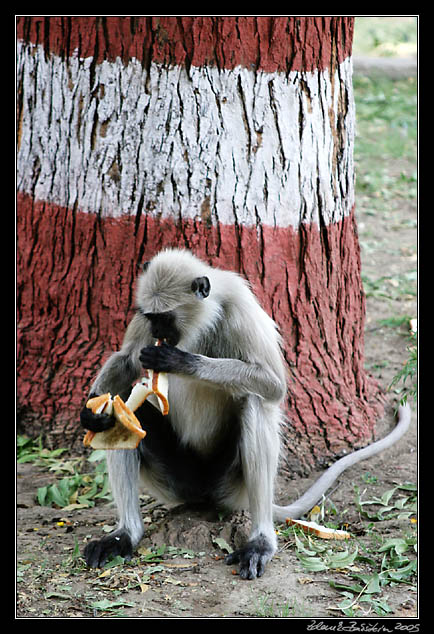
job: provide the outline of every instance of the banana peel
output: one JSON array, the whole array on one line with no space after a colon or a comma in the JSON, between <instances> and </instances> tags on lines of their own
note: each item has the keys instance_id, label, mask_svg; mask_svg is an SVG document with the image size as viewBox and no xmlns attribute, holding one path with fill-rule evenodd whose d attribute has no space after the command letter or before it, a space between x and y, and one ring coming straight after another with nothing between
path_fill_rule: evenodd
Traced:
<instances>
[{"instance_id":1,"label":"banana peel","mask_svg":"<svg viewBox=\"0 0 434 634\"><path fill-rule=\"evenodd\" d=\"M140 422L134 413L151 395L155 395L156 399L151 399L151 404L160 409L162 415L167 415L169 411L168 392L168 377L166 373L158 373L148 369L141 381L134 386L129 397L125 403L118 394L113 399L110 392L87 400L86 406L95 414L103 413L109 415L113 414L116 422L114 426L106 431L98 432L87 431L83 440L84 445L97 449L135 449L146 435L146 431L142 429Z\"/></svg>"}]
</instances>

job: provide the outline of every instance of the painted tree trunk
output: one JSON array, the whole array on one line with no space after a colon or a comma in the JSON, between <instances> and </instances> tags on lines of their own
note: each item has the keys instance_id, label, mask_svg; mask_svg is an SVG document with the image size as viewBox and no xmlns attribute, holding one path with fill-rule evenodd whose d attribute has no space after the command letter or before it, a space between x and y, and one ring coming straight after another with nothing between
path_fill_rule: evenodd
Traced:
<instances>
[{"instance_id":1,"label":"painted tree trunk","mask_svg":"<svg viewBox=\"0 0 434 634\"><path fill-rule=\"evenodd\" d=\"M18 18L18 306L19 316L18 395L26 428L36 433L46 429L57 442L73 442L81 436L77 418L92 378L109 353L118 348L134 307L134 284L141 263L166 246L186 247L216 266L239 271L249 281L263 306L276 321L283 335L288 366L288 422L284 430L284 466L302 471L333 455L372 440L375 421L382 410L380 389L363 368L364 296L361 283L359 250L354 213L354 108L352 90L352 18L292 18L288 17Z\"/></svg>"}]
</instances>

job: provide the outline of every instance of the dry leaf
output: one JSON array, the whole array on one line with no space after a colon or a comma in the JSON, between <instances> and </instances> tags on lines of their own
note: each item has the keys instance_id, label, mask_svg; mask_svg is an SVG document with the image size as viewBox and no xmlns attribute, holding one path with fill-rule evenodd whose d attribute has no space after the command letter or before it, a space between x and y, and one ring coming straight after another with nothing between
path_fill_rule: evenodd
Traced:
<instances>
[{"instance_id":1,"label":"dry leaf","mask_svg":"<svg viewBox=\"0 0 434 634\"><path fill-rule=\"evenodd\" d=\"M169 576L164 579L163 583L167 584L178 585L183 585L183 582L174 578Z\"/></svg>"},{"instance_id":2,"label":"dry leaf","mask_svg":"<svg viewBox=\"0 0 434 634\"><path fill-rule=\"evenodd\" d=\"M306 584L315 582L314 581L312 578L308 577L302 577L298 579L298 582L303 585Z\"/></svg>"},{"instance_id":3,"label":"dry leaf","mask_svg":"<svg viewBox=\"0 0 434 634\"><path fill-rule=\"evenodd\" d=\"M233 552L233 550L229 544L228 544L224 538L218 537L214 537L212 540L214 544L220 548L222 550L224 550L229 553L229 554Z\"/></svg>"},{"instance_id":4,"label":"dry leaf","mask_svg":"<svg viewBox=\"0 0 434 634\"><path fill-rule=\"evenodd\" d=\"M315 505L311 510L309 513L309 517L310 521L314 521L315 522L318 520L321 513L321 508L317 505Z\"/></svg>"}]
</instances>

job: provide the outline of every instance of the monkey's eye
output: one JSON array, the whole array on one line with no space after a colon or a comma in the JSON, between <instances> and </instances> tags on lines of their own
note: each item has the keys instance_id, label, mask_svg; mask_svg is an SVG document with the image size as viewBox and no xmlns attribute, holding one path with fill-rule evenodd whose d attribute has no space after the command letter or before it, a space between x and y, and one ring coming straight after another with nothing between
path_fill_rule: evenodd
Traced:
<instances>
[{"instance_id":1,"label":"monkey's eye","mask_svg":"<svg viewBox=\"0 0 434 634\"><path fill-rule=\"evenodd\" d=\"M144 273L148 268L150 263L151 262L147 261L142 264L142 269Z\"/></svg>"}]
</instances>

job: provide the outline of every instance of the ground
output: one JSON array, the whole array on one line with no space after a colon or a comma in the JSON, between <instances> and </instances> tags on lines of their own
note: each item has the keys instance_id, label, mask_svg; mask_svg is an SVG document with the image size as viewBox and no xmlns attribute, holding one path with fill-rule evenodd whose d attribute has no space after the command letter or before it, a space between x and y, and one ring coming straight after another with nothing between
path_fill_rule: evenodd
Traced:
<instances>
[{"instance_id":1,"label":"ground","mask_svg":"<svg viewBox=\"0 0 434 634\"><path fill-rule=\"evenodd\" d=\"M243 581L223 561L224 552L213 539L218 538L235 547L246 537L249 519L241 514L219 520L196 510L178 509L168 511L149 500L143 500L144 521L158 526L150 539L144 539L137 560L105 570L86 570L80 557L74 557L75 542L82 550L85 540L103 535L103 528L114 524L114 509L107 503L98 504L95 508L70 511L38 506L35 502L35 489L54 481L54 476L30 464L18 466L18 582L17 617L94 617L98 616L157 617L250 617L271 616L326 617L343 615L336 607L343 597L328 584L330 580L349 582L346 571L311 572L303 567L296 555L293 541L285 548L285 540L279 539L280 550L268 567L263 577L254 581ZM354 483L369 490L369 497L379 496L398 482L416 482L416 438L414 422L410 433L391 450L349 470L330 497L341 515L346 510L345 521L358 543L370 549L374 538L399 538L411 531L408 519L376 522L375 533L368 530L368 520L361 520L355 505ZM393 611L387 616L402 617L416 616L417 598L414 586L400 584L387 588L387 603ZM315 473L308 480L278 481L281 501L292 499L314 479ZM166 552L159 556L157 548L166 543ZM391 411L384 423L392 425ZM156 553L154 565L151 561L150 552ZM365 484L376 477L376 483Z\"/></svg>"},{"instance_id":2,"label":"ground","mask_svg":"<svg viewBox=\"0 0 434 634\"><path fill-rule=\"evenodd\" d=\"M138 555L130 564L120 562L111 568L87 570L79 554L87 540L99 537L116 522L114 510L107 501L99 500L95 507L69 510L39 506L35 497L37 489L53 482L60 477L32 463L19 464L17 470L17 613L18 618L39 617L206 617L244 618L278 616L313 618L341 617L345 614L376 617L385 605L385 615L399 619L417 616L416 580L414 576L373 591L372 579L385 579L385 567L374 569L382 562L377 553L393 538L395 542L413 544L417 530L415 513L379 520L378 507L369 507L375 518L363 516L357 502L357 486L367 500L379 497L399 484L417 482L416 406L412 399L413 417L410 431L390 450L350 469L341 477L325 503L325 521L333 520L347 528L354 537L344 546L335 544L332 552L339 553L344 548L364 554L351 564L316 571L303 564L294 536L285 537L280 527L279 551L260 580L244 581L223 560L227 545L237 547L248 533L249 518L241 513L220 519L195 509L166 509L147 496L142 497L143 516L148 535L142 542ZM367 295L366 367L386 389L409 356L409 319L416 317L417 226L414 142L413 154L386 148L377 162L369 160L369 149L361 145L356 157L358 180L356 203L365 290ZM286 504L303 492L319 474L314 473L307 479L278 480L277 499ZM357 573L366 575L361 592L354 592L346 613L342 611L343 591L329 583L352 584ZM377 437L383 436L394 424L393 409L399 397L392 389L387 394L386 415L377 425ZM365 143L373 133L372 143L376 143L370 110L370 129L362 120L358 129ZM360 84L362 118L373 99L364 101L362 80ZM399 502L405 490L398 490L392 499ZM415 556L412 548L405 553L412 563ZM391 95L399 84L388 84ZM386 92L386 103L391 104L391 97ZM381 126L381 115L376 125Z\"/></svg>"}]
</instances>

